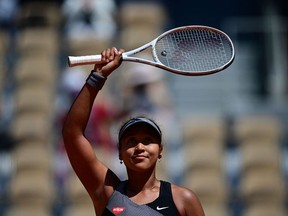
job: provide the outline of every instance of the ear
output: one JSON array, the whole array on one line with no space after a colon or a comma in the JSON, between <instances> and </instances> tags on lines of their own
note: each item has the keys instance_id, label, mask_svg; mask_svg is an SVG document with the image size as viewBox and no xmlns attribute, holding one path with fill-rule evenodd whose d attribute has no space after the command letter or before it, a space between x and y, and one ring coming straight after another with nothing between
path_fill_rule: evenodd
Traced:
<instances>
[{"instance_id":1,"label":"ear","mask_svg":"<svg viewBox=\"0 0 288 216\"><path fill-rule=\"evenodd\" d=\"M159 153L158 158L161 159L163 155L163 146L161 144L159 147Z\"/></svg>"}]
</instances>

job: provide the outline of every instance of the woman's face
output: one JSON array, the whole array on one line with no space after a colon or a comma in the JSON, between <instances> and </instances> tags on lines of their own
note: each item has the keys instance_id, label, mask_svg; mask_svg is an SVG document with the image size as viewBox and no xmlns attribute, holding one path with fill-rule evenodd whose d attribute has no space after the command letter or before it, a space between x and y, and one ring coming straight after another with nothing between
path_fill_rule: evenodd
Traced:
<instances>
[{"instance_id":1,"label":"woman's face","mask_svg":"<svg viewBox=\"0 0 288 216\"><path fill-rule=\"evenodd\" d=\"M148 125L143 124L138 126L140 127L135 127L127 130L123 136L120 146L119 153L119 158L124 161L127 168L136 171L145 171L150 170L155 168L157 160L162 157L162 147L160 139L158 134L152 129Z\"/></svg>"}]
</instances>

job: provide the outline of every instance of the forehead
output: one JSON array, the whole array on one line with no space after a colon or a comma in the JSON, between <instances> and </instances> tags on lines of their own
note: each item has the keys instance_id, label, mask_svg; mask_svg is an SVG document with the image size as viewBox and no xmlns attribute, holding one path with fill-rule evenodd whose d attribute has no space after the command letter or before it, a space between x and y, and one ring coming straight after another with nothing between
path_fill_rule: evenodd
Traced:
<instances>
[{"instance_id":1,"label":"forehead","mask_svg":"<svg viewBox=\"0 0 288 216\"><path fill-rule=\"evenodd\" d=\"M147 135L149 135L156 138L159 138L159 133L152 127L144 123L139 123L127 129L124 133L122 137L122 139L124 139L129 136Z\"/></svg>"}]
</instances>

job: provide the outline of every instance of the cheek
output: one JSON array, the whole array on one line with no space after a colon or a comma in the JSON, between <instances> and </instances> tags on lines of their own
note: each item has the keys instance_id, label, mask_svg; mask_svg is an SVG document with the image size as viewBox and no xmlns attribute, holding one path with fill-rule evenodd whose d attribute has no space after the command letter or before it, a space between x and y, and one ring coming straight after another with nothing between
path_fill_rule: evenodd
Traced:
<instances>
[{"instance_id":1,"label":"cheek","mask_svg":"<svg viewBox=\"0 0 288 216\"><path fill-rule=\"evenodd\" d=\"M132 148L128 148L130 149L123 149L119 151L119 154L122 159L129 157L131 157L132 156L134 152Z\"/></svg>"},{"instance_id":2,"label":"cheek","mask_svg":"<svg viewBox=\"0 0 288 216\"><path fill-rule=\"evenodd\" d=\"M157 156L158 157L161 153L161 149L157 146L152 146L148 148L147 151L148 151L150 155Z\"/></svg>"}]
</instances>

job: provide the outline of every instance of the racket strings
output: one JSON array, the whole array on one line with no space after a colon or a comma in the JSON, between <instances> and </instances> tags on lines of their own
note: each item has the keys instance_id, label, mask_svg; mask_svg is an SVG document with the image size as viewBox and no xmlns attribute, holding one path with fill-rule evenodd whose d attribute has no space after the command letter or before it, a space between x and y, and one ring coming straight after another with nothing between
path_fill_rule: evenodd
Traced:
<instances>
[{"instance_id":1,"label":"racket strings","mask_svg":"<svg viewBox=\"0 0 288 216\"><path fill-rule=\"evenodd\" d=\"M194 71L192 72L209 71L214 70L224 65L231 60L233 53L233 49L230 42L225 35L223 35L217 32L209 31L202 29L191 30L187 29L189 30L176 31L166 35L159 39L155 45L155 49L158 60L164 65L173 69L184 71Z\"/></svg>"}]
</instances>

